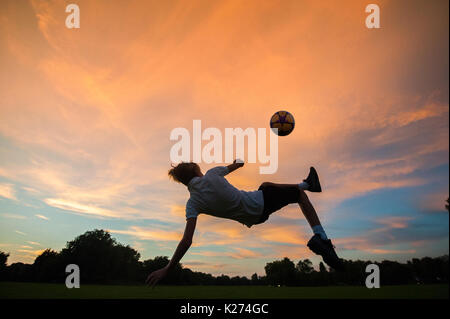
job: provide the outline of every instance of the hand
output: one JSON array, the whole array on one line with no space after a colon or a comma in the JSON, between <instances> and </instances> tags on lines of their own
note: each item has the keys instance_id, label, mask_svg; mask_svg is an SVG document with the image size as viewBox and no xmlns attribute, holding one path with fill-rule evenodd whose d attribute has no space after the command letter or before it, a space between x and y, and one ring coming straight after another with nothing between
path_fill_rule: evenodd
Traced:
<instances>
[{"instance_id":1,"label":"hand","mask_svg":"<svg viewBox=\"0 0 450 319\"><path fill-rule=\"evenodd\" d=\"M169 270L165 267L158 270L152 272L147 278L145 282L149 285L153 287L155 286L158 281L162 279L167 275L168 271Z\"/></svg>"},{"instance_id":2,"label":"hand","mask_svg":"<svg viewBox=\"0 0 450 319\"><path fill-rule=\"evenodd\" d=\"M244 162L243 161L239 159L235 159L233 163L234 164L238 164L239 167L243 167L244 166Z\"/></svg>"}]
</instances>

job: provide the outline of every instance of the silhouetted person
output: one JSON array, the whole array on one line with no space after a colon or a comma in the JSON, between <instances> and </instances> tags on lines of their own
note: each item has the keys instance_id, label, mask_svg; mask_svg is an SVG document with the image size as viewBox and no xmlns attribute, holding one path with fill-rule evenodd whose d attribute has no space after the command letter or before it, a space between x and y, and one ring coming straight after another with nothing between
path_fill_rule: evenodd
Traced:
<instances>
[{"instance_id":1,"label":"silhouetted person","mask_svg":"<svg viewBox=\"0 0 450 319\"><path fill-rule=\"evenodd\" d=\"M235 220L249 227L265 222L272 213L291 203L298 203L314 233L307 245L315 254L321 255L324 261L332 268L340 271L344 265L335 252L332 242L328 239L315 210L304 191L321 192L321 187L318 175L315 169L311 167L308 177L300 184L279 184L267 182L261 184L257 191L246 191L238 190L226 180L224 176L243 166L241 162L236 161L227 166L219 166L209 170L203 175L198 164L194 163L181 163L169 170L169 176L175 180L186 185L190 193L190 197L186 205L186 227L182 238L172 258L167 266L151 273L147 278L146 282L153 285L166 275L181 259L191 245L198 214L205 214Z\"/></svg>"}]
</instances>

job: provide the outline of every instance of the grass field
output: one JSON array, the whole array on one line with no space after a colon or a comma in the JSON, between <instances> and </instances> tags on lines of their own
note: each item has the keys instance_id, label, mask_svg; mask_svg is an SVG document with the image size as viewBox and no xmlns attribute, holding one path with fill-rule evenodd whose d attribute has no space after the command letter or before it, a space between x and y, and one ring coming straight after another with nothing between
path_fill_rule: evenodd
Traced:
<instances>
[{"instance_id":1,"label":"grass field","mask_svg":"<svg viewBox=\"0 0 450 319\"><path fill-rule=\"evenodd\" d=\"M83 285L78 289L67 289L64 284L24 283L1 282L0 287L0 298L49 299L61 298L68 299L90 299L94 298L111 299L125 299L129 298L138 299L145 298L172 299L218 299L222 298L239 299L262 299L266 298L303 299L311 298L318 299L370 299L374 298L391 299L428 299L432 298L449 299L449 285L397 286L387 286L376 289L369 289L362 287L343 286L339 287L278 287L256 286L158 286L153 289L145 286L97 285Z\"/></svg>"}]
</instances>

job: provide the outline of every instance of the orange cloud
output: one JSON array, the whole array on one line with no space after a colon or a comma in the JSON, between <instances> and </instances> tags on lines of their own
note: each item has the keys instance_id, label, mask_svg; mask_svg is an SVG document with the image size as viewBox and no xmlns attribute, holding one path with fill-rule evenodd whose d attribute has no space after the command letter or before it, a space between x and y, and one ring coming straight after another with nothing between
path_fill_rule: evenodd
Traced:
<instances>
[{"instance_id":1,"label":"orange cloud","mask_svg":"<svg viewBox=\"0 0 450 319\"><path fill-rule=\"evenodd\" d=\"M40 255L41 254L46 250L39 250L23 249L18 249L17 252L20 252L30 254L36 256Z\"/></svg>"},{"instance_id":2,"label":"orange cloud","mask_svg":"<svg viewBox=\"0 0 450 319\"><path fill-rule=\"evenodd\" d=\"M110 210L97 207L88 205L81 204L76 202L70 201L63 199L52 198L48 198L44 200L47 205L70 211L79 213L89 215L100 217L108 217L117 218L121 216L121 215Z\"/></svg>"},{"instance_id":3,"label":"orange cloud","mask_svg":"<svg viewBox=\"0 0 450 319\"><path fill-rule=\"evenodd\" d=\"M36 214L35 216L41 219L48 220L49 220L49 218L45 216L40 214Z\"/></svg>"},{"instance_id":4,"label":"orange cloud","mask_svg":"<svg viewBox=\"0 0 450 319\"><path fill-rule=\"evenodd\" d=\"M431 193L433 194L425 195L423 198L419 199L419 205L423 210L428 211L432 211L436 212L443 211L447 211L448 212L445 207L445 205L449 204L445 200L449 198L449 190L448 188L437 192Z\"/></svg>"},{"instance_id":5,"label":"orange cloud","mask_svg":"<svg viewBox=\"0 0 450 319\"><path fill-rule=\"evenodd\" d=\"M128 235L132 236L141 240L166 241L179 241L182 237L183 233L174 231L155 230L151 230L141 227L133 226L126 230L107 230L114 234L121 234Z\"/></svg>"},{"instance_id":6,"label":"orange cloud","mask_svg":"<svg viewBox=\"0 0 450 319\"><path fill-rule=\"evenodd\" d=\"M13 185L9 184L0 184L0 197L9 198L7 199L17 200L15 193L15 191Z\"/></svg>"},{"instance_id":7,"label":"orange cloud","mask_svg":"<svg viewBox=\"0 0 450 319\"><path fill-rule=\"evenodd\" d=\"M281 108L290 110L296 118L296 127L291 136L279 139L279 170L276 175L260 176L255 165L247 165L228 179L238 187L252 191L264 180L288 183L301 182L310 165L318 166L325 193L310 196L322 217L333 219L333 208L342 201L380 189L419 186L429 182L428 178L413 175L422 168L448 164L448 128L448 90L448 81L438 81L427 73L446 65L448 58L448 18L433 5L426 10L415 10L426 4L409 4L415 8L405 11L397 1L380 1L379 6L391 14L385 16L387 28L368 30L364 27L365 12L360 0L343 3L328 1L221 1L129 2L125 13L122 2L77 1L82 9L82 28L70 31L65 26L64 0L35 1L12 1L0 11L0 46L2 50L0 85L0 134L6 141L0 166L0 175L8 180L8 184L0 184L0 197L17 200L16 190L23 186L34 200L90 218L151 219L174 222L173 230L159 230L135 226L115 232L143 239L165 240L172 244L181 236L185 204L188 194L184 186L171 183L167 178L170 144L167 137L174 127L191 127L193 119L200 119L207 127L267 127L270 115ZM237 254L250 255L251 248L262 247L272 254L291 252L300 256L309 254L304 245L310 234L294 224L302 215L294 207L285 209L281 216L290 220L292 225L279 225L271 221L248 229L234 222L214 220L206 216L200 216L194 245L225 245ZM384 220L383 228L399 229L407 226L408 220ZM363 249L380 249L363 240L345 242L348 247ZM397 153L392 150L409 143L417 145ZM371 151L383 147L382 156L372 156ZM369 132L373 133L355 143L354 139ZM408 21L416 21L413 33ZM418 142L418 133L427 137ZM435 199L426 200L426 207Z\"/></svg>"},{"instance_id":8,"label":"orange cloud","mask_svg":"<svg viewBox=\"0 0 450 319\"><path fill-rule=\"evenodd\" d=\"M235 248L234 247L233 252L226 252L208 251L194 252L190 253L193 255L197 255L209 257L230 257L236 259L241 259L258 258L262 256L262 254L248 249L240 248Z\"/></svg>"},{"instance_id":9,"label":"orange cloud","mask_svg":"<svg viewBox=\"0 0 450 319\"><path fill-rule=\"evenodd\" d=\"M416 253L416 250L412 249L406 250L397 250L379 249L367 249L368 252L375 254L412 254Z\"/></svg>"},{"instance_id":10,"label":"orange cloud","mask_svg":"<svg viewBox=\"0 0 450 319\"><path fill-rule=\"evenodd\" d=\"M170 211L173 216L179 218L184 218L186 217L185 210L185 206L181 205L173 205L170 207Z\"/></svg>"},{"instance_id":11,"label":"orange cloud","mask_svg":"<svg viewBox=\"0 0 450 319\"><path fill-rule=\"evenodd\" d=\"M278 226L268 227L263 231L260 231L259 234L261 238L268 242L273 242L277 243L299 245L303 245L307 242L308 238L302 233L300 227Z\"/></svg>"},{"instance_id":12,"label":"orange cloud","mask_svg":"<svg viewBox=\"0 0 450 319\"><path fill-rule=\"evenodd\" d=\"M26 242L32 245L42 246L41 245L41 244L37 242L32 241L28 241Z\"/></svg>"},{"instance_id":13,"label":"orange cloud","mask_svg":"<svg viewBox=\"0 0 450 319\"><path fill-rule=\"evenodd\" d=\"M413 218L414 217L403 216L399 217L394 216L376 220L378 223L386 225L389 228L394 229L398 229L407 228L408 226L408 222L412 220ZM375 230L378 231L380 230Z\"/></svg>"}]
</instances>

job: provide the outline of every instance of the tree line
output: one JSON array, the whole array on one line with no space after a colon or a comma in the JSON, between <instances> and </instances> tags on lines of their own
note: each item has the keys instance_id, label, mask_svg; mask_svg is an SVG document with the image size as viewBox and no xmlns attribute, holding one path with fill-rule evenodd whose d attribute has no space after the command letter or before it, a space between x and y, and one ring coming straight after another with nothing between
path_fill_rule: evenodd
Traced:
<instances>
[{"instance_id":1,"label":"tree line","mask_svg":"<svg viewBox=\"0 0 450 319\"><path fill-rule=\"evenodd\" d=\"M65 267L69 264L77 264L80 268L81 283L88 284L142 284L149 273L165 266L169 262L169 258L165 256L158 256L152 259L140 261L140 254L135 249L117 242L109 233L103 230L93 230L85 233L68 242L60 252L48 249L38 255L32 264L27 264L19 262L7 265L9 254L0 251L0 281L64 283L66 278ZM314 269L312 262L308 259L300 260L296 263L287 257L267 263L265 267L265 276L259 276L255 273L249 278L242 276L231 277L226 275L214 276L210 274L191 270L178 264L170 274L162 280L161 284L174 285L270 285L303 286L352 285L364 285L367 275L365 271L368 264L374 263L379 265L381 285L420 284L449 283L449 257L445 256L435 258L425 257L420 259L415 258L405 263L385 260L381 262L343 260L346 267L346 272L336 272L328 268L321 262L318 271Z\"/></svg>"}]
</instances>

